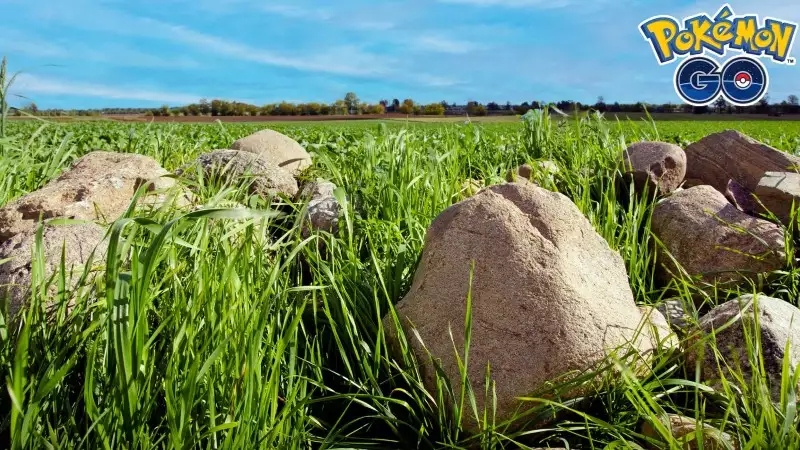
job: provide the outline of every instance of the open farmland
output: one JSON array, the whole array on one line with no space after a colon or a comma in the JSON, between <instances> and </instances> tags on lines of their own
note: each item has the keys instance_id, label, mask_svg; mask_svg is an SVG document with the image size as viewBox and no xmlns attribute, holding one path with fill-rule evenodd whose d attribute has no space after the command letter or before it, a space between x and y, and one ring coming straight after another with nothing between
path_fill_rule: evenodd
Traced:
<instances>
[{"instance_id":1,"label":"open farmland","mask_svg":"<svg viewBox=\"0 0 800 450\"><path fill-rule=\"evenodd\" d=\"M169 202L129 209L120 220L107 219L106 264L89 265L77 288L66 287L68 275L60 271L46 278L41 253L32 262L34 289L18 321L4 315L0 332L0 361L7 389L0 398L0 434L14 448L351 448L646 448L642 423L657 423L668 414L681 414L723 431L742 448L800 448L796 380L785 374L778 401L772 401L764 376L736 384L736 370L722 387L704 383L681 351L659 349L641 371L612 358L597 367L602 382L592 373L529 395L529 415L495 423L491 400L479 410L471 385L481 380L463 378L457 385L437 371L433 390L411 349L414 335L390 339L383 320L410 291L432 221L445 210L475 194L468 180L487 186L504 184L508 172L527 162L551 161L559 170L533 175L540 188L564 194L622 260L633 299L639 306L656 305L670 298L708 309L744 293L760 293L798 305L800 273L794 261L796 223L787 226L786 263L770 276L732 290L701 291L697 282L682 280L669 291L656 278L657 244L651 232L655 199L626 196L619 181L621 156L628 145L641 140L669 142L684 148L708 135L733 128L784 152L800 155L800 122L619 122L593 117L554 122L545 115L511 122L473 124L360 121L350 123L268 124L296 141L311 154L314 164L297 177L300 182L321 177L334 183L341 208L337 231L305 233L302 216L308 202L254 195L242 184L192 183L177 176L177 183L194 189L192 204ZM228 148L239 139L265 128L265 124L237 123L212 124L12 121L0 143L0 207L38 190L69 169L71 163L95 150L147 155L172 174L208 151ZM649 445L682 448L666 431L657 429ZM581 397L559 402L559 394L584 383ZM759 360L759 343L753 342L745 356ZM482 434L469 434L469 421L477 421ZM452 339L470 346L470 333ZM472 363L466 352L458 354L462 365ZM460 326L472 323L469 306ZM692 338L678 335L684 345Z\"/></svg>"}]
</instances>

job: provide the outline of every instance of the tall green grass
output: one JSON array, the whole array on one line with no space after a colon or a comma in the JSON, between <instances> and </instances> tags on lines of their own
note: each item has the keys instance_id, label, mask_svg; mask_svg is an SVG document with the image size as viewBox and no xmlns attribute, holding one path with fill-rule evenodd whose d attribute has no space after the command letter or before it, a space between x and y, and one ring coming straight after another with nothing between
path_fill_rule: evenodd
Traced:
<instances>
[{"instance_id":1,"label":"tall green grass","mask_svg":"<svg viewBox=\"0 0 800 450\"><path fill-rule=\"evenodd\" d=\"M477 411L471 382L458 391L442 376L433 390L426 389L408 341L416 337L400 335L396 348L390 348L382 320L407 291L421 253L427 226L444 209L463 198L462 183L468 179L500 184L508 171L527 161L551 160L561 169L553 176L537 171L534 176L539 185L566 194L625 261L636 301L653 304L672 294L657 288L652 278L656 260L649 231L653 200L631 196L617 183L620 154L631 140L667 138L660 126L611 122L598 115L565 122L539 113L514 126L445 125L433 126L281 127L314 154L315 164L307 178L326 177L341 187L342 215L338 235L319 232L303 239L298 211L305 207L284 200L276 204L248 195L246 186L213 184L196 187L200 208L193 210L167 204L154 209L134 209L109 227L106 264L89 266L75 291L65 292L66 272L44 279L39 248L33 265L37 287L21 318L2 317L0 360L7 394L0 396L0 431L11 448L522 448L546 445L575 448L640 448L649 442L640 432L643 422L655 423L663 448L680 448L657 419L674 412L702 420L735 436L744 448L799 448L795 384L785 370L782 402L773 404L757 375L750 384L731 381L718 390L700 383L695 367L686 367L681 352L659 351L645 374L612 359L598 369L606 381L582 398L559 404L557 391L596 379L593 373L532 395L520 415L521 429L496 421L492 409ZM254 125L40 124L12 122L0 162L0 205L38 188L62 172L72 160L96 148L149 155L173 170L205 151L223 147L254 130ZM751 289L796 302L798 274L789 262L778 280ZM44 311L47 283L60 285L55 316ZM676 286L678 294L693 309L697 288L688 278ZM480 422L482 433L472 437L463 428L467 418ZM704 299L714 305L737 293L719 292ZM491 367L487 367L486 394L491 399ZM558 420L533 426L559 410ZM458 354L463 366L470 364L468 352ZM754 367L759 367L757 350L750 352Z\"/></svg>"}]
</instances>

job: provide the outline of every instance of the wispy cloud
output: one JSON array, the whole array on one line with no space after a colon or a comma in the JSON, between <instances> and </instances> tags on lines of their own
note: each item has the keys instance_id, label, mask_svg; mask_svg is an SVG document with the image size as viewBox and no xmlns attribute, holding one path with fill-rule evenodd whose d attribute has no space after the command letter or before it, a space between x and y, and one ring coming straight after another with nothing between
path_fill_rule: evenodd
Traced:
<instances>
[{"instance_id":1,"label":"wispy cloud","mask_svg":"<svg viewBox=\"0 0 800 450\"><path fill-rule=\"evenodd\" d=\"M376 18L370 17L363 11L353 14L344 13L340 10L334 11L324 8L320 8L304 7L293 4L267 4L259 7L261 11L291 19L296 19L323 22L331 24L339 23L343 24L346 28L368 31L383 31L395 28L396 24L391 21L380 18Z\"/></svg>"},{"instance_id":2,"label":"wispy cloud","mask_svg":"<svg viewBox=\"0 0 800 450\"><path fill-rule=\"evenodd\" d=\"M110 99L120 99L181 104L196 102L202 96L182 93L157 91L127 86L108 86L48 78L22 73L17 78L12 88L12 93L35 99L33 94L48 94L65 95L79 97L96 97Z\"/></svg>"},{"instance_id":3,"label":"wispy cloud","mask_svg":"<svg viewBox=\"0 0 800 450\"><path fill-rule=\"evenodd\" d=\"M441 3L460 4L485 7L495 6L500 7L519 8L528 7L545 8L549 9L562 7L578 3L580 3L574 0L437 0Z\"/></svg>"},{"instance_id":4,"label":"wispy cloud","mask_svg":"<svg viewBox=\"0 0 800 450\"><path fill-rule=\"evenodd\" d=\"M418 50L442 53L459 54L465 54L482 47L472 42L451 38L438 34L435 35L425 35L413 38L412 42Z\"/></svg>"},{"instance_id":5,"label":"wispy cloud","mask_svg":"<svg viewBox=\"0 0 800 450\"><path fill-rule=\"evenodd\" d=\"M164 31L163 36L174 42L178 42L237 59L275 66L307 71L322 72L352 76L373 77L385 73L387 63L392 62L387 58L361 51L355 46L343 46L331 49L322 54L313 54L298 56L285 55L232 41L216 36L195 31L179 25L173 25L150 20L146 20L154 26Z\"/></svg>"},{"instance_id":6,"label":"wispy cloud","mask_svg":"<svg viewBox=\"0 0 800 450\"><path fill-rule=\"evenodd\" d=\"M298 19L303 19L319 21L328 21L333 18L333 14L329 11L319 8L315 9L311 8L305 8L294 5L284 4L266 4L260 7L262 11L273 14L279 15L287 18Z\"/></svg>"},{"instance_id":7,"label":"wispy cloud","mask_svg":"<svg viewBox=\"0 0 800 450\"><path fill-rule=\"evenodd\" d=\"M394 69L403 65L403 61L399 58L376 54L364 51L361 47L353 45L343 45L328 49L323 53L292 55L282 54L229 40L221 37L195 31L183 26L164 23L149 19L142 19L148 23L147 29L166 39L232 58L268 65L306 71L365 78L385 78L432 86L442 86L446 78L421 72L407 74ZM456 80L450 79L446 81L449 85L458 84ZM449 48L454 51L456 43Z\"/></svg>"}]
</instances>

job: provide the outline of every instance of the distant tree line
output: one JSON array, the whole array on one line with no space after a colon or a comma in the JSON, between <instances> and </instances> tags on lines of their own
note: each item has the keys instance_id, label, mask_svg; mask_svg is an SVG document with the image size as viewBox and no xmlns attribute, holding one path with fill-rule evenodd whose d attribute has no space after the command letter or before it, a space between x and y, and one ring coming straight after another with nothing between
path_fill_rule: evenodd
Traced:
<instances>
[{"instance_id":1,"label":"distant tree line","mask_svg":"<svg viewBox=\"0 0 800 450\"><path fill-rule=\"evenodd\" d=\"M15 111L17 115L29 114L40 116L96 116L117 114L163 116L301 116L354 115L394 113L410 115L468 115L472 116L525 114L529 109L540 109L545 106L555 107L565 113L594 111L613 113L641 113L646 111L652 113L735 114L764 114L774 116L788 114L800 114L800 102L797 95L789 95L786 100L771 104L768 96L755 105L747 107L734 106L721 99L711 106L697 107L685 104L654 104L641 102L630 104L608 103L600 96L593 105L567 100L549 103L536 101L513 104L507 102L503 105L493 102L484 105L475 101L470 101L465 105L450 104L446 101L428 104L419 104L411 99L382 100L375 104L361 102L355 93L351 92L330 104L317 102L303 103L282 102L258 106L240 102L215 99L210 101L203 99L197 103L176 107L165 105L157 109L141 108L115 108L76 110L53 109L40 110L33 102Z\"/></svg>"}]
</instances>

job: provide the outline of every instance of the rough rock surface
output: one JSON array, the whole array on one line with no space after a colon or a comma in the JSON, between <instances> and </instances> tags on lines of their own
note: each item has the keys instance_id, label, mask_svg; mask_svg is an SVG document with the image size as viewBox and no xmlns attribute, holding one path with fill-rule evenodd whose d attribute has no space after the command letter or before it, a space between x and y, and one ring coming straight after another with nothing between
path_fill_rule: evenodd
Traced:
<instances>
[{"instance_id":1,"label":"rough rock surface","mask_svg":"<svg viewBox=\"0 0 800 450\"><path fill-rule=\"evenodd\" d=\"M754 192L757 199L760 203L757 210L763 213L770 212L780 219L783 223L788 225L793 211L800 207L800 174L793 172L766 172L760 181Z\"/></svg>"},{"instance_id":2,"label":"rough rock surface","mask_svg":"<svg viewBox=\"0 0 800 450\"><path fill-rule=\"evenodd\" d=\"M729 180L724 192L726 199L740 210L748 214L751 214L756 211L756 203L750 192L734 180Z\"/></svg>"},{"instance_id":3,"label":"rough rock surface","mask_svg":"<svg viewBox=\"0 0 800 450\"><path fill-rule=\"evenodd\" d=\"M639 307L640 312L645 319L644 324L648 327L647 331L647 335L651 337L651 347L666 350L673 350L678 349L680 344L677 337L670 327L669 321L659 309L655 307L647 306L649 307Z\"/></svg>"},{"instance_id":4,"label":"rough rock surface","mask_svg":"<svg viewBox=\"0 0 800 450\"><path fill-rule=\"evenodd\" d=\"M757 141L737 131L728 130L723 132L710 135L693 144L686 148L687 164L687 178L701 180L721 192L725 192L729 180L734 180L749 192L754 192L765 172L791 172L794 166L800 165L800 158L785 153Z\"/></svg>"},{"instance_id":5,"label":"rough rock surface","mask_svg":"<svg viewBox=\"0 0 800 450\"><path fill-rule=\"evenodd\" d=\"M234 150L216 150L199 156L194 162L175 172L184 176L196 176L195 166L202 168L203 175L208 180L222 179L228 184L249 183L249 189L250 193L268 197L281 193L294 197L298 192L297 183L290 173L278 167L258 154Z\"/></svg>"},{"instance_id":6,"label":"rough rock surface","mask_svg":"<svg viewBox=\"0 0 800 450\"><path fill-rule=\"evenodd\" d=\"M519 181L520 178L530 181L532 178L533 169L531 165L527 164L523 164L514 170L509 170L506 177L506 181L510 182L514 182Z\"/></svg>"},{"instance_id":7,"label":"rough rock surface","mask_svg":"<svg viewBox=\"0 0 800 450\"><path fill-rule=\"evenodd\" d=\"M259 154L275 166L280 167L286 170L294 176L298 175L301 171L312 164L311 157L301 145L294 140L274 130L266 129L238 140L231 145L231 149L236 150Z\"/></svg>"},{"instance_id":8,"label":"rough rock surface","mask_svg":"<svg viewBox=\"0 0 800 450\"><path fill-rule=\"evenodd\" d=\"M684 180L687 168L685 152L677 145L661 142L636 142L628 147L623 156L624 173L633 180L637 192L642 193L647 186L650 193L657 192L663 194L669 194L679 187Z\"/></svg>"},{"instance_id":9,"label":"rough rock surface","mask_svg":"<svg viewBox=\"0 0 800 450\"><path fill-rule=\"evenodd\" d=\"M298 197L300 199L309 200L308 207L301 234L305 237L309 236L312 230L320 230L334 233L338 232L338 221L340 209L340 205L334 194L336 186L332 183L323 179L318 179L315 181L304 185Z\"/></svg>"},{"instance_id":10,"label":"rough rock surface","mask_svg":"<svg viewBox=\"0 0 800 450\"><path fill-rule=\"evenodd\" d=\"M676 298L666 300L655 308L662 313L672 330L684 334L691 325L692 321L691 315L686 310L684 299Z\"/></svg>"},{"instance_id":11,"label":"rough rock surface","mask_svg":"<svg viewBox=\"0 0 800 450\"><path fill-rule=\"evenodd\" d=\"M40 189L11 202L0 210L0 243L18 233L35 228L41 214L44 219L60 217L97 221L113 221L126 211L137 189L143 184L149 182L149 191L160 191L173 185L175 180L168 178L158 178L169 173L153 159L143 155L98 151L94 151L75 161L70 169Z\"/></svg>"},{"instance_id":12,"label":"rough rock surface","mask_svg":"<svg viewBox=\"0 0 800 450\"><path fill-rule=\"evenodd\" d=\"M669 415L667 420L664 421L664 425L670 430L672 437L681 444L679 448L687 450L696 450L700 448L699 441L701 438L700 433L702 432L702 441L704 450L725 450L738 448L733 438L727 433L725 433L707 424L703 424L702 431L698 429L697 422L693 419L688 417L676 415ZM654 426L647 421L642 427L642 434L650 438L657 440L664 440ZM647 447L653 449L668 448L653 445Z\"/></svg>"},{"instance_id":13,"label":"rough rock surface","mask_svg":"<svg viewBox=\"0 0 800 450\"><path fill-rule=\"evenodd\" d=\"M690 276L702 275L704 281L731 282L781 268L784 263L784 233L780 227L767 221L748 216L737 209L726 200L722 194L710 186L698 186L677 192L656 205L652 219L652 230L669 252ZM671 260L659 245L659 276L665 283L678 274Z\"/></svg>"},{"instance_id":14,"label":"rough rock surface","mask_svg":"<svg viewBox=\"0 0 800 450\"><path fill-rule=\"evenodd\" d=\"M106 230L96 224L72 224L70 225L45 225L43 232L43 244L45 267L44 277L46 279L60 271L62 248L65 248L65 260L68 277L70 288L78 281L94 250L93 264L102 264L105 258L106 245L99 245L103 240ZM11 258L8 262L0 265L0 298L5 298L8 302L9 312L12 318L29 299L32 276L32 268L31 263L36 240L36 229L34 228L17 234L0 245L0 259ZM56 294L56 282L50 286L50 294Z\"/></svg>"},{"instance_id":15,"label":"rough rock surface","mask_svg":"<svg viewBox=\"0 0 800 450\"><path fill-rule=\"evenodd\" d=\"M552 181L554 177L559 171L558 165L555 162L547 160L542 160L538 161L535 161L531 164L524 164L513 170L509 170L506 176L506 182L524 182L529 181L535 184L537 180L543 180L548 179Z\"/></svg>"},{"instance_id":16,"label":"rough rock surface","mask_svg":"<svg viewBox=\"0 0 800 450\"><path fill-rule=\"evenodd\" d=\"M460 388L460 376L448 328L461 355L464 348L464 325L472 261L475 263L472 287L472 336L468 370L479 410L484 407L484 384L486 365L490 362L496 387L498 420L508 419L518 406L517 397L532 394L557 377L595 367L611 350L620 346L630 350L628 343L638 336L638 351L652 351L650 336L640 334L643 317L634 302L623 261L594 230L590 223L567 197L529 184L509 183L489 187L474 196L448 208L433 221L427 232L423 254L409 293L397 306L397 314L412 349L423 366L424 382L429 389L435 389L435 374L425 349L411 331L414 327L434 357L440 359L442 368L457 392ZM383 319L391 342L397 348L397 331L391 315ZM561 392L565 399L579 392Z\"/></svg>"},{"instance_id":17,"label":"rough rock surface","mask_svg":"<svg viewBox=\"0 0 800 450\"><path fill-rule=\"evenodd\" d=\"M745 295L714 308L700 320L699 326L706 338L711 332L716 332L716 345L726 363L735 368L738 364L748 381L752 373L745 335L746 329L751 339L756 337L755 304L757 302L762 355L768 383L773 400L779 402L780 398L782 366L787 357L793 374L800 364L800 309L782 300L760 295ZM702 346L706 349L704 359L701 363L703 381L713 383L721 378L714 353L705 346L698 344L695 351L686 352L688 370L693 371ZM729 382L735 382L726 365L722 362L723 372ZM790 352L787 356L784 352L787 341L791 341Z\"/></svg>"}]
</instances>

